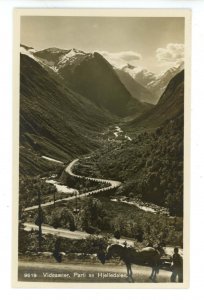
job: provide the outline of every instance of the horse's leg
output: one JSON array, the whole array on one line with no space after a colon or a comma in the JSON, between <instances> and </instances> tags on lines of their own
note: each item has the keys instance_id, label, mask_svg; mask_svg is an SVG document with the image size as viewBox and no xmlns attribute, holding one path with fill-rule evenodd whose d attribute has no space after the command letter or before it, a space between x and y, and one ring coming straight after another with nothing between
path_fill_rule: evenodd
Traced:
<instances>
[{"instance_id":1,"label":"horse's leg","mask_svg":"<svg viewBox=\"0 0 204 300\"><path fill-rule=\"evenodd\" d=\"M154 268L152 266L152 271L150 277L148 278L152 279L154 274Z\"/></svg>"},{"instance_id":2,"label":"horse's leg","mask_svg":"<svg viewBox=\"0 0 204 300\"><path fill-rule=\"evenodd\" d=\"M127 271L128 280L129 282L133 282L132 279L133 281L132 277L132 274L131 265L128 263L126 263Z\"/></svg>"},{"instance_id":3,"label":"horse's leg","mask_svg":"<svg viewBox=\"0 0 204 300\"><path fill-rule=\"evenodd\" d=\"M152 266L152 270L151 274L149 278L150 279L154 282L156 281L156 275L157 271L155 266Z\"/></svg>"},{"instance_id":4,"label":"horse's leg","mask_svg":"<svg viewBox=\"0 0 204 300\"><path fill-rule=\"evenodd\" d=\"M155 266L154 264L153 271L152 281L154 282L158 281L156 279L157 273L159 273L159 266L156 264Z\"/></svg>"},{"instance_id":5,"label":"horse's leg","mask_svg":"<svg viewBox=\"0 0 204 300\"><path fill-rule=\"evenodd\" d=\"M132 281L133 282L134 282L132 268L131 267L131 263L129 267L130 271L130 277Z\"/></svg>"},{"instance_id":6,"label":"horse's leg","mask_svg":"<svg viewBox=\"0 0 204 300\"><path fill-rule=\"evenodd\" d=\"M156 282L156 275L157 271L156 270L156 266L154 266L153 269L153 274L152 281L155 282Z\"/></svg>"},{"instance_id":7,"label":"horse's leg","mask_svg":"<svg viewBox=\"0 0 204 300\"><path fill-rule=\"evenodd\" d=\"M127 274L128 280L129 282L129 266L126 262Z\"/></svg>"}]
</instances>

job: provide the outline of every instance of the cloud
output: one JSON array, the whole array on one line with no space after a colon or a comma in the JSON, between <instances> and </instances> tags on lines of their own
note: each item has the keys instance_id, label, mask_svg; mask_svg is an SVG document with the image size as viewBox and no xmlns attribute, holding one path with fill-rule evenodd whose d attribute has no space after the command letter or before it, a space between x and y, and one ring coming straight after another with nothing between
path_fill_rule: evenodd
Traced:
<instances>
[{"instance_id":1,"label":"cloud","mask_svg":"<svg viewBox=\"0 0 204 300\"><path fill-rule=\"evenodd\" d=\"M120 68L126 65L127 65L127 63L135 64L136 62L142 58L141 54L138 53L133 51L127 51L117 52L113 53L105 51L97 51L102 55L103 55L106 60L114 66Z\"/></svg>"},{"instance_id":2,"label":"cloud","mask_svg":"<svg viewBox=\"0 0 204 300\"><path fill-rule=\"evenodd\" d=\"M183 62L184 60L184 44L170 43L168 44L167 44L166 48L158 48L156 51L156 57L158 61L162 64L178 64Z\"/></svg>"}]
</instances>

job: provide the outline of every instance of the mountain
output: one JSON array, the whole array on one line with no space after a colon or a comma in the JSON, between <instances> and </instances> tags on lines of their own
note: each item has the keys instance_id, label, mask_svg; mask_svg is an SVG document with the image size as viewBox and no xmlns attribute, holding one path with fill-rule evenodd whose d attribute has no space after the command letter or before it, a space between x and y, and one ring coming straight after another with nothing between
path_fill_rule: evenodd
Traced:
<instances>
[{"instance_id":1,"label":"mountain","mask_svg":"<svg viewBox=\"0 0 204 300\"><path fill-rule=\"evenodd\" d=\"M41 156L46 156L65 161L99 147L102 129L111 122L108 113L101 109L89 100L64 86L62 82L56 80L52 73L46 70L36 61L27 55L21 53L20 62L20 142L21 148L20 155L20 172L23 174L35 174L42 170L45 164Z\"/></svg>"},{"instance_id":2,"label":"mountain","mask_svg":"<svg viewBox=\"0 0 204 300\"><path fill-rule=\"evenodd\" d=\"M160 98L157 105L145 113L141 116L132 121L129 125L135 129L142 128L154 128L159 126L165 122L172 119L176 118L178 116L183 114L184 110L184 70L183 70L171 79L166 89Z\"/></svg>"},{"instance_id":3,"label":"mountain","mask_svg":"<svg viewBox=\"0 0 204 300\"><path fill-rule=\"evenodd\" d=\"M136 67L129 64L122 68L122 70L129 74L137 83L139 83L147 89L153 96L154 94L154 98L150 98L152 99L152 104L156 104L158 101L160 97L166 88L169 82L173 77L184 69L184 64L182 63L174 66L167 70L167 71L159 73L158 75L145 69L141 67L137 66Z\"/></svg>"},{"instance_id":4,"label":"mountain","mask_svg":"<svg viewBox=\"0 0 204 300\"><path fill-rule=\"evenodd\" d=\"M80 58L83 58L86 53L82 51L78 50L74 48L69 50L61 49L54 47L53 48L49 48L35 52L34 56L46 65L48 66L56 72L59 73L59 70L67 65L71 66L76 60L80 62Z\"/></svg>"},{"instance_id":5,"label":"mountain","mask_svg":"<svg viewBox=\"0 0 204 300\"><path fill-rule=\"evenodd\" d=\"M34 54L37 52L39 52L32 47L30 47L21 44L20 47L20 53L25 55L29 57L33 60L35 61L43 67L51 76L55 78L55 80L61 83L63 82L63 78L57 73L55 67L53 67L52 63L48 63L47 61L42 58L39 57Z\"/></svg>"},{"instance_id":6,"label":"mountain","mask_svg":"<svg viewBox=\"0 0 204 300\"><path fill-rule=\"evenodd\" d=\"M129 74L135 81L139 83L143 86L145 87L151 82L155 80L156 80L157 76L155 73L151 72L146 69L139 66L134 66L130 64L128 64L122 68L122 70Z\"/></svg>"},{"instance_id":7,"label":"mountain","mask_svg":"<svg viewBox=\"0 0 204 300\"><path fill-rule=\"evenodd\" d=\"M159 74L155 79L147 84L147 88L153 93L156 95L157 100L158 100L165 90L168 84L173 77L184 69L184 65L183 63L170 68L170 69L164 72Z\"/></svg>"},{"instance_id":8,"label":"mountain","mask_svg":"<svg viewBox=\"0 0 204 300\"><path fill-rule=\"evenodd\" d=\"M103 56L96 52L92 53L86 53L77 49L63 50L56 48L50 48L40 51L36 51L34 54L35 58L39 60L48 67L53 69L57 74L63 78L66 85L73 90L89 99L98 106L106 109L113 114L120 116L125 116L136 113L140 114L148 108L138 100L133 97L115 73L112 66L107 62Z\"/></svg>"},{"instance_id":9,"label":"mountain","mask_svg":"<svg viewBox=\"0 0 204 300\"><path fill-rule=\"evenodd\" d=\"M155 98L154 94L150 92L150 91L135 80L133 79L131 75L123 70L117 69L115 69L115 71L121 81L130 93L132 96L138 99L142 102L146 102L151 104L155 102Z\"/></svg>"}]
</instances>

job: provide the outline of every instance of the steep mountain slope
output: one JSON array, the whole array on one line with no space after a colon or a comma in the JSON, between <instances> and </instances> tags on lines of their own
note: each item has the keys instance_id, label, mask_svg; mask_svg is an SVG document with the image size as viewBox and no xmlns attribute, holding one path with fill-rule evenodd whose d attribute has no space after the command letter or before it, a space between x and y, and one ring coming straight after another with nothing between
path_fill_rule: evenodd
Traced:
<instances>
[{"instance_id":1,"label":"steep mountain slope","mask_svg":"<svg viewBox=\"0 0 204 300\"><path fill-rule=\"evenodd\" d=\"M32 154L36 153L40 156L43 155L62 160L67 160L80 154L86 153L89 151L98 147L100 143L100 133L102 129L110 123L110 119L107 113L96 106L92 102L64 86L53 77L39 64L30 57L26 55L21 54L20 67L20 136L21 151L20 156L22 174L26 173L29 167L28 156L28 150Z\"/></svg>"},{"instance_id":2,"label":"steep mountain slope","mask_svg":"<svg viewBox=\"0 0 204 300\"><path fill-rule=\"evenodd\" d=\"M85 53L82 51L74 49L68 50L62 50L54 48L51 48L35 52L35 57L41 60L61 76L69 87L78 93L86 97L99 106L108 110L112 113L120 116L124 116L136 113L140 114L147 109L141 102L133 98L130 93L121 82L115 73L112 66L97 52L91 53Z\"/></svg>"},{"instance_id":3,"label":"steep mountain slope","mask_svg":"<svg viewBox=\"0 0 204 300\"><path fill-rule=\"evenodd\" d=\"M173 77L184 69L184 64L182 63L172 67L166 71L162 72L157 75L143 68L139 67L135 67L129 64L121 69L127 73L138 83L139 83L147 89L155 97L150 99L153 101L149 103L156 104L161 96L165 90L168 84Z\"/></svg>"},{"instance_id":4,"label":"steep mountain slope","mask_svg":"<svg viewBox=\"0 0 204 300\"><path fill-rule=\"evenodd\" d=\"M138 99L142 102L146 102L151 104L155 102L155 98L154 94L150 92L150 91L135 80L134 80L130 74L124 71L119 69L115 69L115 71L120 79L121 81L133 97L137 98Z\"/></svg>"},{"instance_id":5,"label":"steep mountain slope","mask_svg":"<svg viewBox=\"0 0 204 300\"><path fill-rule=\"evenodd\" d=\"M158 75L155 79L147 84L147 88L153 93L155 94L156 98L156 100L159 100L160 96L162 95L171 79L176 75L181 72L184 68L184 64L179 64Z\"/></svg>"},{"instance_id":6,"label":"steep mountain slope","mask_svg":"<svg viewBox=\"0 0 204 300\"><path fill-rule=\"evenodd\" d=\"M146 112L143 116L139 117L132 121L129 125L136 129L141 128L154 128L159 126L166 121L174 118L182 114L184 110L184 71L182 71L174 77L169 83L165 91L161 97L157 105L153 108Z\"/></svg>"},{"instance_id":7,"label":"steep mountain slope","mask_svg":"<svg viewBox=\"0 0 204 300\"><path fill-rule=\"evenodd\" d=\"M157 76L155 73L151 72L146 69L139 66L134 66L130 64L128 64L122 68L122 70L130 75L135 81L139 83L143 86L146 87L150 82L154 82L156 80Z\"/></svg>"}]
</instances>

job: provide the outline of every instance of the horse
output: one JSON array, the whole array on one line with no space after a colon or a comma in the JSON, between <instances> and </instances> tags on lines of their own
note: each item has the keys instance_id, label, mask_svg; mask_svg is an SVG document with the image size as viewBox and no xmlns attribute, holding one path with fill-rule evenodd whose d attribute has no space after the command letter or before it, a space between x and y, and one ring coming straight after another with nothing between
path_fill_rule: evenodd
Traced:
<instances>
[{"instance_id":1,"label":"horse","mask_svg":"<svg viewBox=\"0 0 204 300\"><path fill-rule=\"evenodd\" d=\"M143 250L138 251L132 247L128 247L117 244L113 244L109 246L108 246L105 253L103 250L98 251L98 255L97 255L102 264L105 264L105 261L110 259L113 257L119 257L125 264L127 269L127 273L128 281L130 282L134 282L133 278L133 274L131 266L132 264L143 265L148 265L153 268L150 277L149 277L152 281L156 282L156 276L159 272L159 268L161 264L161 255L163 254L161 249L159 248L157 249L152 247L148 247L141 249Z\"/></svg>"}]
</instances>

